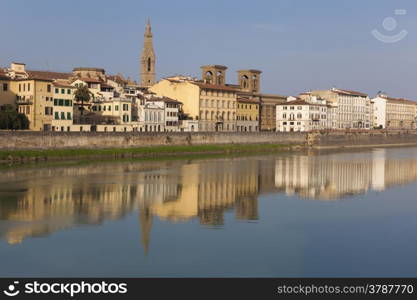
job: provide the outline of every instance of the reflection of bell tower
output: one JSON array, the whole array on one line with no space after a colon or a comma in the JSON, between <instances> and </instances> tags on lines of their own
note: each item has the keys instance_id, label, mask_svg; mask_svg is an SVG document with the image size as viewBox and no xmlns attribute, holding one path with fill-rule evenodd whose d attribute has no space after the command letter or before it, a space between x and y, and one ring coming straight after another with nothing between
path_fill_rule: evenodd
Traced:
<instances>
[{"instance_id":1,"label":"reflection of bell tower","mask_svg":"<svg viewBox=\"0 0 417 300\"><path fill-rule=\"evenodd\" d=\"M144 250L144 254L147 255L149 250L150 241L150 237L152 225L152 221L153 217L148 207L142 207L140 210L139 215L139 219L141 230L141 235L142 243Z\"/></svg>"},{"instance_id":2,"label":"reflection of bell tower","mask_svg":"<svg viewBox=\"0 0 417 300\"><path fill-rule=\"evenodd\" d=\"M145 31L144 38L144 45L141 57L140 61L141 67L140 75L141 73L141 78L140 82L142 87L147 87L152 86L155 82L155 66L156 58L155 53L153 47L153 36L151 28L150 20L148 20Z\"/></svg>"}]
</instances>

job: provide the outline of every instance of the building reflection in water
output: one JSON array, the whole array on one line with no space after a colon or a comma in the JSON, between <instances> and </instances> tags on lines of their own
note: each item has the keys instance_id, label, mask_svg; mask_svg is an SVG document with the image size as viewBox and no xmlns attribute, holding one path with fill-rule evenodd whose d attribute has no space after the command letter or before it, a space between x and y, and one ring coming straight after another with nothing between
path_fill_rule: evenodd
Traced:
<instances>
[{"instance_id":1,"label":"building reflection in water","mask_svg":"<svg viewBox=\"0 0 417 300\"><path fill-rule=\"evenodd\" d=\"M362 194L372 189L380 191L394 185L406 184L417 180L417 159L412 155L400 157L389 155L392 150L376 149L364 152L319 154L313 153L263 157L192 161L188 162L128 162L47 168L13 169L3 171L0 181L0 238L11 244L21 243L26 237L44 236L56 231L78 225L99 224L106 220L116 220L137 211L141 233L141 240L146 254L149 250L153 218L156 217L173 223L196 219L204 226L214 227L223 226L225 212L232 211L238 220L251 221L258 221L258 197L262 194L283 192L288 195L297 195L303 198L333 200L356 194Z\"/></svg>"}]
</instances>

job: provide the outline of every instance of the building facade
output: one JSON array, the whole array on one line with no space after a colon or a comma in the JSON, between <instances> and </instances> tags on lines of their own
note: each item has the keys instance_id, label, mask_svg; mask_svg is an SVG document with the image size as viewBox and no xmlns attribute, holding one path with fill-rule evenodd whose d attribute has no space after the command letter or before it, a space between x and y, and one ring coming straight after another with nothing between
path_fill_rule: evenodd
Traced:
<instances>
[{"instance_id":1,"label":"building facade","mask_svg":"<svg viewBox=\"0 0 417 300\"><path fill-rule=\"evenodd\" d=\"M251 98L245 98L239 97L237 100L237 114L236 127L236 131L241 132L255 132L259 131L259 103L258 99L254 98L250 99Z\"/></svg>"},{"instance_id":2,"label":"building facade","mask_svg":"<svg viewBox=\"0 0 417 300\"><path fill-rule=\"evenodd\" d=\"M183 103L183 110L190 120L199 121L199 131L235 131L236 127L237 89L224 84L225 75L223 67L214 66L210 69L204 66L203 77L208 77L206 73L214 75L210 77L208 82L216 82L221 84L212 84L192 78L179 76L163 79L150 88L150 91L155 93L159 96L165 96L179 101Z\"/></svg>"},{"instance_id":3,"label":"building facade","mask_svg":"<svg viewBox=\"0 0 417 300\"><path fill-rule=\"evenodd\" d=\"M334 88L329 90L319 90L311 91L310 94L324 99L330 105L337 110L337 128L333 129L371 129L372 125L372 119L371 102L367 94L359 92L339 89Z\"/></svg>"},{"instance_id":4,"label":"building facade","mask_svg":"<svg viewBox=\"0 0 417 300\"><path fill-rule=\"evenodd\" d=\"M302 132L315 130L326 129L328 125L327 114L327 110L328 108L325 101L309 101L296 98L296 99L282 104L278 104L276 110L276 131L283 132Z\"/></svg>"},{"instance_id":5,"label":"building facade","mask_svg":"<svg viewBox=\"0 0 417 300\"><path fill-rule=\"evenodd\" d=\"M76 88L67 81L55 81L53 84L54 95L53 102L53 112L52 127L52 131L71 131L71 126L73 125L74 99L74 95Z\"/></svg>"},{"instance_id":6,"label":"building facade","mask_svg":"<svg viewBox=\"0 0 417 300\"><path fill-rule=\"evenodd\" d=\"M376 98L372 99L373 117L373 127L381 129L416 129L417 123L417 117L416 113L417 107L417 102L405 99L388 97L387 95L383 94L379 94Z\"/></svg>"},{"instance_id":7,"label":"building facade","mask_svg":"<svg viewBox=\"0 0 417 300\"><path fill-rule=\"evenodd\" d=\"M278 104L284 103L288 100L286 96L279 95L263 94L259 94L260 104L260 131L276 131L276 108Z\"/></svg>"}]
</instances>

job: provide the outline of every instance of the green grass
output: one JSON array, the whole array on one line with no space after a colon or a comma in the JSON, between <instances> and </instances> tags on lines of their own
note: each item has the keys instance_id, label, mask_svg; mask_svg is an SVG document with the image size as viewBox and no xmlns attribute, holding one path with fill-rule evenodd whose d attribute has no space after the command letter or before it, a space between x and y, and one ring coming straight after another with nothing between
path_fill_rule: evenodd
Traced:
<instances>
[{"instance_id":1,"label":"green grass","mask_svg":"<svg viewBox=\"0 0 417 300\"><path fill-rule=\"evenodd\" d=\"M86 158L90 157L95 158L99 157L126 158L147 158L179 156L183 157L200 155L215 154L222 154L245 153L255 152L259 153L266 152L284 151L290 148L290 145L274 144L228 144L224 145L199 145L177 146L172 145L134 148L97 149L58 149L36 150L0 150L0 161L8 162L12 161L41 160L52 160L76 158Z\"/></svg>"}]
</instances>

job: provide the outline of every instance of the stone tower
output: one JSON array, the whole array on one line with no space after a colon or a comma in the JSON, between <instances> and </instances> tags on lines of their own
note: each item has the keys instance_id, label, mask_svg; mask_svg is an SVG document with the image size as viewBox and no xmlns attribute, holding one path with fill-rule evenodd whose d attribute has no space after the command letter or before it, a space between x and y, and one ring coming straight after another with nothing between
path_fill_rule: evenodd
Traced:
<instances>
[{"instance_id":1,"label":"stone tower","mask_svg":"<svg viewBox=\"0 0 417 300\"><path fill-rule=\"evenodd\" d=\"M141 68L140 72L141 76L140 82L142 87L147 87L152 86L155 82L155 66L156 58L153 46L153 37L151 27L150 20L148 20L145 31L144 38L144 44L140 60Z\"/></svg>"},{"instance_id":2,"label":"stone tower","mask_svg":"<svg viewBox=\"0 0 417 300\"><path fill-rule=\"evenodd\" d=\"M226 84L226 72L227 68L226 66L218 65L207 65L201 67L202 73L202 79L205 83L215 85L222 85L222 86Z\"/></svg>"},{"instance_id":3,"label":"stone tower","mask_svg":"<svg viewBox=\"0 0 417 300\"><path fill-rule=\"evenodd\" d=\"M238 71L238 80L240 88L244 91L252 93L259 93L260 89L260 77L262 72L258 70L254 70L252 69L250 70L242 70Z\"/></svg>"}]
</instances>

